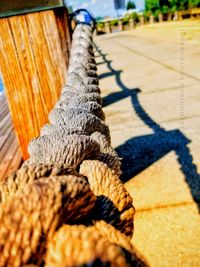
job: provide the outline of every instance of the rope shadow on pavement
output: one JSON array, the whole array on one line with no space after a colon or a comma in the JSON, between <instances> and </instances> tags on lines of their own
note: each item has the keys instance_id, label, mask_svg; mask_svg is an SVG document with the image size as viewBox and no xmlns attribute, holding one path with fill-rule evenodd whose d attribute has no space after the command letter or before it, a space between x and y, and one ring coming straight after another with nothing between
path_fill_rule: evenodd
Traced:
<instances>
[{"instance_id":1,"label":"rope shadow on pavement","mask_svg":"<svg viewBox=\"0 0 200 267\"><path fill-rule=\"evenodd\" d=\"M107 66L109 72L99 75L99 80L113 75L117 84L121 91L122 92L114 92L103 98L103 105L104 107L119 101L130 96L133 109L137 115L147 126L153 130L153 134L134 137L128 140L123 144L117 147L116 150L118 154L122 159L122 171L123 173L121 178L124 183L135 176L163 157L168 153L172 151L176 153L178 162L181 170L190 189L191 194L198 207L200 213L200 174L198 174L196 165L193 163L193 159L188 145L191 141L178 129L168 131L163 128L151 118L149 114L145 111L140 102L138 96L141 91L139 88L132 89L125 86L121 78L122 70L115 70L112 66L112 61L106 59L107 55L103 54L101 50L95 45L97 51L102 57L103 61Z\"/></svg>"}]
</instances>

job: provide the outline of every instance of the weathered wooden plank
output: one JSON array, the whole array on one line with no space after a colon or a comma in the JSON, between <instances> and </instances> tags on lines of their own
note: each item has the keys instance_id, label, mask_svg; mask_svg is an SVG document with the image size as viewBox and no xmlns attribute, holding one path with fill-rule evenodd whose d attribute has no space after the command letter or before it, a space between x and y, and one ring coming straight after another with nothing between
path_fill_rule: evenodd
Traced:
<instances>
[{"instance_id":1,"label":"weathered wooden plank","mask_svg":"<svg viewBox=\"0 0 200 267\"><path fill-rule=\"evenodd\" d=\"M8 107L2 107L2 109L0 115L0 123L8 113Z\"/></svg>"},{"instance_id":2,"label":"weathered wooden plank","mask_svg":"<svg viewBox=\"0 0 200 267\"><path fill-rule=\"evenodd\" d=\"M0 19L0 66L12 117L24 158L28 158L27 148L29 141L34 137L38 136L41 128L47 121L47 115L59 97L60 91L66 80L67 66L69 55L69 48L70 39L66 13L63 8L55 11L52 10L43 12L39 12L13 17Z\"/></svg>"},{"instance_id":3,"label":"weathered wooden plank","mask_svg":"<svg viewBox=\"0 0 200 267\"><path fill-rule=\"evenodd\" d=\"M0 97L0 100L4 99L4 110L0 115L0 150L1 148L8 138L10 134L13 130L13 125L11 119L10 113L8 107L8 105L6 101L5 97Z\"/></svg>"},{"instance_id":4,"label":"weathered wooden plank","mask_svg":"<svg viewBox=\"0 0 200 267\"><path fill-rule=\"evenodd\" d=\"M2 119L4 115L8 113L7 110L8 112L8 105L4 96L4 94L2 95L0 95L0 122L1 120Z\"/></svg>"},{"instance_id":5,"label":"weathered wooden plank","mask_svg":"<svg viewBox=\"0 0 200 267\"><path fill-rule=\"evenodd\" d=\"M3 125L0 129L0 152L1 154L1 149L3 145L9 137L10 133L14 132L13 131L13 125L11 121L7 121L5 125Z\"/></svg>"},{"instance_id":6,"label":"weathered wooden plank","mask_svg":"<svg viewBox=\"0 0 200 267\"><path fill-rule=\"evenodd\" d=\"M2 119L0 119L0 129L2 129L4 126L9 124L10 120L11 120L10 115L8 111L9 110L5 110L5 111L2 115ZM3 134L2 131L0 132L1 136Z\"/></svg>"},{"instance_id":7,"label":"weathered wooden plank","mask_svg":"<svg viewBox=\"0 0 200 267\"><path fill-rule=\"evenodd\" d=\"M0 163L2 163L2 160L4 156L5 156L7 151L6 152L6 147L8 146L7 142L8 144L12 138L13 139L15 136L15 135L12 128L9 128L8 130L8 134L6 134L2 137L0 139Z\"/></svg>"},{"instance_id":8,"label":"weathered wooden plank","mask_svg":"<svg viewBox=\"0 0 200 267\"><path fill-rule=\"evenodd\" d=\"M1 127L0 136L0 140L1 140L2 140L2 137L4 140L6 136L7 137L9 134L9 133L14 131L13 124L10 117L9 116L9 120ZM0 145L0 148L2 146ZM1 142L1 141L0 142L1 145Z\"/></svg>"},{"instance_id":9,"label":"weathered wooden plank","mask_svg":"<svg viewBox=\"0 0 200 267\"><path fill-rule=\"evenodd\" d=\"M10 171L10 166L12 166L11 171L13 171L17 169L22 161L21 151L19 154L19 145L18 143L15 135L14 132L11 132L10 137L5 144L1 150L0 155L0 163L1 161L0 168L0 179L1 181L7 176ZM17 161L16 160L16 155L15 157L16 152L18 152Z\"/></svg>"},{"instance_id":10,"label":"weathered wooden plank","mask_svg":"<svg viewBox=\"0 0 200 267\"><path fill-rule=\"evenodd\" d=\"M12 131L11 130L4 140L5 141L1 144L0 149L0 161L2 165L3 161L6 157L10 148L11 146L12 148L12 144L16 138L15 133Z\"/></svg>"},{"instance_id":11,"label":"weathered wooden plank","mask_svg":"<svg viewBox=\"0 0 200 267\"><path fill-rule=\"evenodd\" d=\"M6 145L7 145L6 148L7 149L6 153L3 158L0 162L1 162L0 167L0 173L1 181L5 178L8 173L9 171L10 173L10 167L12 163L12 169L15 170L20 166L18 165L16 165L15 153L16 153L19 147L19 145L15 137L15 134L14 137L11 139L8 140L11 142L7 142ZM22 160L22 158L19 154L19 160ZM15 158L15 162L13 161Z\"/></svg>"},{"instance_id":12,"label":"weathered wooden plank","mask_svg":"<svg viewBox=\"0 0 200 267\"><path fill-rule=\"evenodd\" d=\"M10 159L8 167L5 172L1 175L0 176L1 177L2 177L1 180L5 179L6 176L12 173L21 166L22 162L22 157L21 152L18 144L17 147L13 154L12 158Z\"/></svg>"},{"instance_id":13,"label":"weathered wooden plank","mask_svg":"<svg viewBox=\"0 0 200 267\"><path fill-rule=\"evenodd\" d=\"M15 171L20 165L22 161L22 157L18 142L14 131L12 122L8 107L8 105L5 97L4 94L0 96L0 105L1 103L0 110L2 105L4 106L4 113L0 114L5 116L0 120L0 181L1 181L6 177L8 173Z\"/></svg>"},{"instance_id":14,"label":"weathered wooden plank","mask_svg":"<svg viewBox=\"0 0 200 267\"><path fill-rule=\"evenodd\" d=\"M0 103L0 113L2 109L2 108L7 107L6 103L5 102L5 97L1 97L0 100L1 98ZM1 94L0 96L2 96Z\"/></svg>"},{"instance_id":15,"label":"weathered wooden plank","mask_svg":"<svg viewBox=\"0 0 200 267\"><path fill-rule=\"evenodd\" d=\"M66 66L68 66L70 54L71 42L71 22L69 26L69 21L67 15L67 13L62 9L56 9L55 12L56 15L55 16L58 29L59 30L60 42L65 60Z\"/></svg>"},{"instance_id":16,"label":"weathered wooden plank","mask_svg":"<svg viewBox=\"0 0 200 267\"><path fill-rule=\"evenodd\" d=\"M5 95L1 93L0 96L0 106L3 104L5 104Z\"/></svg>"}]
</instances>

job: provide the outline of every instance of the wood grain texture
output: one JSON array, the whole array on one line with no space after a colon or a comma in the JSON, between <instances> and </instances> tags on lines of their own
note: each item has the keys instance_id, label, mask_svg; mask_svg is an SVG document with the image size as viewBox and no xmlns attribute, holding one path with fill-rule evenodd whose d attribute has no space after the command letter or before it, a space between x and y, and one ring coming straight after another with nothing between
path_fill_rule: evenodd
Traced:
<instances>
[{"instance_id":1,"label":"wood grain texture","mask_svg":"<svg viewBox=\"0 0 200 267\"><path fill-rule=\"evenodd\" d=\"M0 96L0 181L2 181L7 175L16 170L19 168L22 162L22 156L16 136L14 130L13 125L10 114L7 102L4 94L3 94L1 95Z\"/></svg>"},{"instance_id":2,"label":"wood grain texture","mask_svg":"<svg viewBox=\"0 0 200 267\"><path fill-rule=\"evenodd\" d=\"M12 117L24 159L28 158L27 147L30 140L34 137L38 136L41 128L47 121L47 115L52 108L59 97L61 88L66 82L66 77L69 54L70 38L67 15L65 9L60 8L55 11L36 12L24 15L0 19L0 67L8 101Z\"/></svg>"}]
</instances>

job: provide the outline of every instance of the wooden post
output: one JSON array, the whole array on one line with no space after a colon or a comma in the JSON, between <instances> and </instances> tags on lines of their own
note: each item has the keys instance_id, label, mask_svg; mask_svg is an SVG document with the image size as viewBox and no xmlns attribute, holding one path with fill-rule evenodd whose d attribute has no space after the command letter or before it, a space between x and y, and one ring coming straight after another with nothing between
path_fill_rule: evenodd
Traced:
<instances>
[{"instance_id":1,"label":"wooden post","mask_svg":"<svg viewBox=\"0 0 200 267\"><path fill-rule=\"evenodd\" d=\"M60 90L66 81L67 63L68 65L70 43L71 41L70 37L67 13L65 8L58 8L58 9L40 12L36 12L23 15L4 18L0 18L0 68L12 118L24 159L28 158L27 147L30 140L34 137L38 136L41 128L47 121L47 116L57 100L60 94Z\"/></svg>"},{"instance_id":2,"label":"wooden post","mask_svg":"<svg viewBox=\"0 0 200 267\"><path fill-rule=\"evenodd\" d=\"M75 29L77 24L75 20L72 20L71 23L71 29L74 30Z\"/></svg>"},{"instance_id":3,"label":"wooden post","mask_svg":"<svg viewBox=\"0 0 200 267\"><path fill-rule=\"evenodd\" d=\"M159 22L163 22L163 14L161 13L159 13L158 18Z\"/></svg>"},{"instance_id":4,"label":"wooden post","mask_svg":"<svg viewBox=\"0 0 200 267\"><path fill-rule=\"evenodd\" d=\"M168 21L172 21L172 15L173 14L169 13L167 19Z\"/></svg>"},{"instance_id":5,"label":"wooden post","mask_svg":"<svg viewBox=\"0 0 200 267\"><path fill-rule=\"evenodd\" d=\"M109 21L106 21L105 24L105 29L106 33L111 33L112 32L111 27L111 25Z\"/></svg>"},{"instance_id":6,"label":"wooden post","mask_svg":"<svg viewBox=\"0 0 200 267\"><path fill-rule=\"evenodd\" d=\"M177 12L178 20L183 20L183 15L181 11L179 11Z\"/></svg>"},{"instance_id":7,"label":"wooden post","mask_svg":"<svg viewBox=\"0 0 200 267\"><path fill-rule=\"evenodd\" d=\"M98 34L97 29L95 29L93 33L93 36L97 36Z\"/></svg>"},{"instance_id":8,"label":"wooden post","mask_svg":"<svg viewBox=\"0 0 200 267\"><path fill-rule=\"evenodd\" d=\"M135 29L135 22L133 18L132 17L129 21L129 26L130 30L133 29Z\"/></svg>"},{"instance_id":9,"label":"wooden post","mask_svg":"<svg viewBox=\"0 0 200 267\"><path fill-rule=\"evenodd\" d=\"M150 15L150 24L153 24L155 21L155 17L152 15Z\"/></svg>"},{"instance_id":10,"label":"wooden post","mask_svg":"<svg viewBox=\"0 0 200 267\"><path fill-rule=\"evenodd\" d=\"M140 16L140 25L144 25L145 24L145 20L144 16Z\"/></svg>"},{"instance_id":11,"label":"wooden post","mask_svg":"<svg viewBox=\"0 0 200 267\"><path fill-rule=\"evenodd\" d=\"M124 20L120 19L118 21L118 26L120 31L123 31L124 29L123 21Z\"/></svg>"}]
</instances>

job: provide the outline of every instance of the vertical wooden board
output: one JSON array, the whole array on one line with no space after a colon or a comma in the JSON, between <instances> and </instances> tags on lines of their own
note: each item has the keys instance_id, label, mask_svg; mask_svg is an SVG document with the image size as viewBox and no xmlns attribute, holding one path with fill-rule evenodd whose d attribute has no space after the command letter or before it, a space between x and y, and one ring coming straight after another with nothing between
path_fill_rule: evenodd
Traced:
<instances>
[{"instance_id":1,"label":"vertical wooden board","mask_svg":"<svg viewBox=\"0 0 200 267\"><path fill-rule=\"evenodd\" d=\"M0 181L4 181L4 180L7 176L15 171L21 166L22 162L21 152L18 146L17 149L14 151L12 159L11 159L8 167L2 176L1 175L0 173Z\"/></svg>"},{"instance_id":2,"label":"vertical wooden board","mask_svg":"<svg viewBox=\"0 0 200 267\"><path fill-rule=\"evenodd\" d=\"M52 11L49 11L45 13L46 22L44 22L42 13L33 13L26 16L27 23L29 31L30 38L34 40L31 44L32 53L33 53L39 81L42 90L34 91L36 98L39 103L37 103L36 110L45 112L45 118L46 118L53 105L54 105L60 93L61 88L65 82L66 74L65 75L66 68L60 44L60 41L54 17ZM39 127L42 127L46 121L46 120L39 120Z\"/></svg>"},{"instance_id":3,"label":"vertical wooden board","mask_svg":"<svg viewBox=\"0 0 200 267\"><path fill-rule=\"evenodd\" d=\"M52 10L43 12L37 12L29 14L0 19L0 66L8 100L14 125L23 155L24 159L28 158L27 148L29 141L34 137L38 136L41 128L47 121L48 114L54 105L60 95L60 91L66 81L66 77L69 54L69 45L70 39L66 12L63 8L56 11Z\"/></svg>"},{"instance_id":4,"label":"vertical wooden board","mask_svg":"<svg viewBox=\"0 0 200 267\"><path fill-rule=\"evenodd\" d=\"M4 94L3 94L1 95L0 96L0 116L4 115L2 119L0 119L0 181L2 181L6 176L9 173L16 170L20 165L22 161L22 157L21 153L19 149L19 145L17 141L16 136L14 132L13 126L7 102ZM5 107L3 109L3 114L1 107Z\"/></svg>"},{"instance_id":5,"label":"vertical wooden board","mask_svg":"<svg viewBox=\"0 0 200 267\"><path fill-rule=\"evenodd\" d=\"M62 9L54 9L57 26L59 31L59 32L61 43L63 54L65 57L65 63L68 67L70 54L71 42L71 31L72 33L71 24L68 20L67 13Z\"/></svg>"},{"instance_id":6,"label":"vertical wooden board","mask_svg":"<svg viewBox=\"0 0 200 267\"><path fill-rule=\"evenodd\" d=\"M27 126L24 119L26 114L23 115L22 108L20 102L21 101L20 96L19 89L24 92L25 88L23 77L21 74L21 70L17 55L15 44L13 38L12 32L7 19L1 19L0 22L0 63L1 71L4 83L6 90L7 96L12 118L13 118L14 126L17 132L18 139L21 144L22 151L23 149L23 145L28 143L27 135L23 135L24 131L28 132Z\"/></svg>"},{"instance_id":7,"label":"vertical wooden board","mask_svg":"<svg viewBox=\"0 0 200 267\"><path fill-rule=\"evenodd\" d=\"M26 16L27 27L29 32L29 36L30 40L34 40L30 43L31 47L31 52L33 56L34 64L36 68L37 76L32 81L32 88L35 100L35 111L36 109L35 115L38 116L38 120L39 128L46 122L47 115L49 111L52 107L55 101L56 97L55 89L59 92L59 88L61 87L61 82L57 72L53 65L54 64L54 60L49 53L45 35L44 36L43 26L41 22L41 13L34 13ZM52 37L52 42L55 42ZM54 52L57 53L57 51ZM36 86L39 85L39 87Z\"/></svg>"},{"instance_id":8,"label":"vertical wooden board","mask_svg":"<svg viewBox=\"0 0 200 267\"><path fill-rule=\"evenodd\" d=\"M8 22L10 26L10 29L13 35L15 46L15 52L17 53L19 64L20 62L21 73L24 83L24 87L17 91L20 93L20 103L22 110L26 111L23 118L24 122L27 126L29 132L31 136L34 136L34 133L39 131L38 118L34 116L35 110L34 99L34 95L33 91L40 91L41 89L39 83L32 84L32 80L37 82L37 70L34 63L34 55L32 55L31 47L29 40L30 36L27 28L27 24L24 16L19 16L15 18L10 18ZM41 111L40 118L44 116Z\"/></svg>"},{"instance_id":9,"label":"vertical wooden board","mask_svg":"<svg viewBox=\"0 0 200 267\"><path fill-rule=\"evenodd\" d=\"M4 145L2 149L1 148L0 159L0 176L3 176L4 172L6 172L6 170L14 154L15 149L16 151L18 144L15 135L13 131L11 131L11 133L7 141Z\"/></svg>"}]
</instances>

